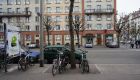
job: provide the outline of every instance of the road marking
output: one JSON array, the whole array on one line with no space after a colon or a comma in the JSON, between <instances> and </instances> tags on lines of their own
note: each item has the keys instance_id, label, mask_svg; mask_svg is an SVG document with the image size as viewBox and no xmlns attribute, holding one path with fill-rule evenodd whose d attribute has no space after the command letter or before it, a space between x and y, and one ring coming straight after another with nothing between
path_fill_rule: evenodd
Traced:
<instances>
[{"instance_id":1,"label":"road marking","mask_svg":"<svg viewBox=\"0 0 140 80\"><path fill-rule=\"evenodd\" d=\"M98 64L95 64L95 66L100 73L102 73L101 69L96 65Z\"/></svg>"},{"instance_id":2,"label":"road marking","mask_svg":"<svg viewBox=\"0 0 140 80\"><path fill-rule=\"evenodd\" d=\"M46 69L45 67L45 71L44 69L42 73L47 73L45 72L49 70L48 69L53 65L49 65Z\"/></svg>"},{"instance_id":3,"label":"road marking","mask_svg":"<svg viewBox=\"0 0 140 80\"><path fill-rule=\"evenodd\" d=\"M11 72L17 69L17 66L15 66L11 68L6 71Z\"/></svg>"}]
</instances>

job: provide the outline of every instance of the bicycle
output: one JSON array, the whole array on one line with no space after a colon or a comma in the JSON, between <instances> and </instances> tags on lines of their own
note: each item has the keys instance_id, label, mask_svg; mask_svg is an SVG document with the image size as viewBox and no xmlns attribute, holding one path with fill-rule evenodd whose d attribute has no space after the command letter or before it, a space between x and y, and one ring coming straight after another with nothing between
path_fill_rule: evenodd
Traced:
<instances>
[{"instance_id":1,"label":"bicycle","mask_svg":"<svg viewBox=\"0 0 140 80\"><path fill-rule=\"evenodd\" d=\"M58 58L53 60L52 71L52 75L55 76L57 72L58 74L59 72L59 74L66 70L66 67L69 62L68 56L63 54L63 52L57 51L59 52L57 57Z\"/></svg>"},{"instance_id":2,"label":"bicycle","mask_svg":"<svg viewBox=\"0 0 140 80\"><path fill-rule=\"evenodd\" d=\"M23 55L22 53L18 62L18 70L23 70L23 71L27 70L28 67L33 65L32 62L32 58L30 58L30 54L29 52L26 56L23 52Z\"/></svg>"},{"instance_id":3,"label":"bicycle","mask_svg":"<svg viewBox=\"0 0 140 80\"><path fill-rule=\"evenodd\" d=\"M81 63L80 61L79 67L82 73L87 72L88 74L89 70L89 64L87 59L86 58L87 51L80 50L82 51L81 58Z\"/></svg>"}]
</instances>

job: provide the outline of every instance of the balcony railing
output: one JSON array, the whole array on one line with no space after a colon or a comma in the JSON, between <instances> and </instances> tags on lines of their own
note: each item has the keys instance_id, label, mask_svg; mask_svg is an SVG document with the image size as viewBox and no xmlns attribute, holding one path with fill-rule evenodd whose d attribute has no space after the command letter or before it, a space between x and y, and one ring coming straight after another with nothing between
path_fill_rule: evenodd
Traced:
<instances>
[{"instance_id":1,"label":"balcony railing","mask_svg":"<svg viewBox=\"0 0 140 80\"><path fill-rule=\"evenodd\" d=\"M85 14L113 14L114 13L114 9L86 9L85 12Z\"/></svg>"},{"instance_id":2,"label":"balcony railing","mask_svg":"<svg viewBox=\"0 0 140 80\"><path fill-rule=\"evenodd\" d=\"M0 17L30 17L31 16L31 12L29 11L24 11L22 12L0 12Z\"/></svg>"}]
</instances>

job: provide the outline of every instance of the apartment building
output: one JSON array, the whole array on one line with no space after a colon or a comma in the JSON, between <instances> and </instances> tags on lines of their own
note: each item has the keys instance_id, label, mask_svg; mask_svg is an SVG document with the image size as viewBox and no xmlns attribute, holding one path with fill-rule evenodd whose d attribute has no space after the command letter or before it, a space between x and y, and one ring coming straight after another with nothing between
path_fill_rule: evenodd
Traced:
<instances>
[{"instance_id":1,"label":"apartment building","mask_svg":"<svg viewBox=\"0 0 140 80\"><path fill-rule=\"evenodd\" d=\"M75 17L78 16L79 16L82 21L83 22L84 22L84 30L82 31L80 31L80 44L84 46L85 44L89 42L95 45L104 45L107 40L116 40L116 34L114 30L114 22L116 15L116 0L75 0L74 7L73 18L75 21ZM35 44L39 45L39 19L40 5L40 1L38 0L0 0L0 17L1 21L8 24L13 25L20 27L21 33L21 41L23 45L31 44L32 43L37 43ZM52 23L51 26L51 30L49 31L50 37L50 44L54 45L59 44L69 44L70 42L69 30L68 17L69 7L70 1L68 0L43 0L43 16L49 17L50 18ZM44 28L44 44L47 44L47 33L45 27ZM0 39L2 40L3 39L3 35L2 31L3 29L4 28L0 27L1 32L0 35L1 35ZM75 44L77 43L77 39L76 34L74 36Z\"/></svg>"},{"instance_id":2,"label":"apartment building","mask_svg":"<svg viewBox=\"0 0 140 80\"><path fill-rule=\"evenodd\" d=\"M124 41L124 39L130 40L128 39L139 40L140 40L140 9L138 10L133 12L128 15L127 15L122 18L126 21L126 25L129 25L123 28L126 28L124 29L123 30L122 35L124 36L122 37Z\"/></svg>"}]
</instances>

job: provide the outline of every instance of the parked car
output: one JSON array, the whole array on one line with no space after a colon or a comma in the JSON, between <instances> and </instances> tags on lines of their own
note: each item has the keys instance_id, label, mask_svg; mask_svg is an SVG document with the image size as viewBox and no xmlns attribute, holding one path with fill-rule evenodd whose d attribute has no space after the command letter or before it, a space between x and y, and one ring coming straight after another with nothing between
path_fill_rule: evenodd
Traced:
<instances>
[{"instance_id":1,"label":"parked car","mask_svg":"<svg viewBox=\"0 0 140 80\"><path fill-rule=\"evenodd\" d=\"M44 55L45 63L47 63L51 64L52 63L55 58L56 60L57 55L59 52L60 51L64 53L65 54L70 55L70 49L69 48L62 45L52 45L50 46L46 46L44 49ZM82 51L78 50L75 50L74 54L75 53L76 62L77 62L78 64L81 59L81 57Z\"/></svg>"},{"instance_id":2,"label":"parked car","mask_svg":"<svg viewBox=\"0 0 140 80\"><path fill-rule=\"evenodd\" d=\"M112 48L118 48L118 46L117 42L113 41L114 42L108 42L107 47Z\"/></svg>"},{"instance_id":3,"label":"parked car","mask_svg":"<svg viewBox=\"0 0 140 80\"><path fill-rule=\"evenodd\" d=\"M93 48L93 44L91 43L86 43L85 46L85 48Z\"/></svg>"},{"instance_id":4,"label":"parked car","mask_svg":"<svg viewBox=\"0 0 140 80\"><path fill-rule=\"evenodd\" d=\"M38 46L34 43L30 44L27 46L30 48L36 48Z\"/></svg>"}]
</instances>

